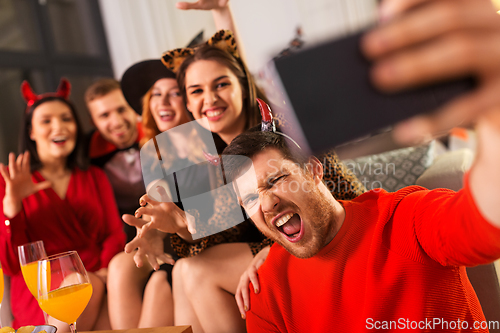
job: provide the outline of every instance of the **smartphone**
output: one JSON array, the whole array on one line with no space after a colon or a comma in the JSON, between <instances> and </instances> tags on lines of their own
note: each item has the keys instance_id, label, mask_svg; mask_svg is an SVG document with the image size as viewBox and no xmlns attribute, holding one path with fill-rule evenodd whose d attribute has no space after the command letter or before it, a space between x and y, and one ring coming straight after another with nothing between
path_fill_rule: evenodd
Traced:
<instances>
[{"instance_id":1,"label":"smartphone","mask_svg":"<svg viewBox=\"0 0 500 333\"><path fill-rule=\"evenodd\" d=\"M269 95L274 95L271 101L273 112L283 112L286 120L291 124L282 130L295 139L303 149L312 154L319 153L339 145L373 133L410 117L435 110L451 99L474 88L475 83L471 77L452 81L439 83L402 92L390 94L379 91L372 85L369 75L371 64L362 54L360 48L360 40L365 31L353 35L329 42L271 61L267 75L272 81L271 87L278 88L279 93L266 91Z\"/></svg>"}]
</instances>

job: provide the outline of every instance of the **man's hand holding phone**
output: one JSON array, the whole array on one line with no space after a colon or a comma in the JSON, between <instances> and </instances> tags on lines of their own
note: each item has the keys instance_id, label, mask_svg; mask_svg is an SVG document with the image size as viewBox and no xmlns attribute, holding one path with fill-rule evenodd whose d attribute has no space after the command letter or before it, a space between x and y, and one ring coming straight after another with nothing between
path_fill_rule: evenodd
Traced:
<instances>
[{"instance_id":1,"label":"man's hand holding phone","mask_svg":"<svg viewBox=\"0 0 500 333\"><path fill-rule=\"evenodd\" d=\"M363 53L374 62L371 74L374 83L380 90L392 92L433 82L473 75L478 86L471 92L456 98L431 115L419 116L406 121L395 128L395 138L402 143L415 143L428 136L443 133L455 126L470 124L479 114L486 113L500 106L500 17L490 0L383 0L380 9L382 24L364 37L362 44Z\"/></svg>"}]
</instances>

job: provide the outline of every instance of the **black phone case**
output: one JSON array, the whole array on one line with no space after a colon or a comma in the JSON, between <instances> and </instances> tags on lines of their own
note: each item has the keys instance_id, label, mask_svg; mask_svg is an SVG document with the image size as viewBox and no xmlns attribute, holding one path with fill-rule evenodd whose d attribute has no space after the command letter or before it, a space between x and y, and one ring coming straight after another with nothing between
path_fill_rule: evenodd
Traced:
<instances>
[{"instance_id":1,"label":"black phone case","mask_svg":"<svg viewBox=\"0 0 500 333\"><path fill-rule=\"evenodd\" d=\"M312 153L318 153L341 144L377 131L415 115L433 111L454 97L470 90L474 87L474 81L471 77L448 82L444 82L394 94L387 94L379 91L371 84L369 76L370 63L360 52L360 39L364 31L354 35L327 43L281 58L273 59L275 71L285 92L285 101L276 107L287 104L285 118L293 124L285 132L296 139L302 147Z\"/></svg>"}]
</instances>

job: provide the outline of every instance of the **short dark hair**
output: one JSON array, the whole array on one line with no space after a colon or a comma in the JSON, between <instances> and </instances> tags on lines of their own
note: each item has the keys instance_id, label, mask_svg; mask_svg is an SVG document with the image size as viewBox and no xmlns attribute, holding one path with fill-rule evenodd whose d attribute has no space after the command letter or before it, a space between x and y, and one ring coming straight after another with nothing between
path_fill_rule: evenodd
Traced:
<instances>
[{"instance_id":1,"label":"short dark hair","mask_svg":"<svg viewBox=\"0 0 500 333\"><path fill-rule=\"evenodd\" d=\"M104 96L115 90L121 90L120 82L112 78L103 78L98 80L86 89L84 96L85 101L87 104L93 100Z\"/></svg>"},{"instance_id":2,"label":"short dark hair","mask_svg":"<svg viewBox=\"0 0 500 333\"><path fill-rule=\"evenodd\" d=\"M19 153L23 153L27 150L30 154L30 166L32 172L38 170L43 166L39 158L37 151L36 143L31 139L30 135L32 127L32 120L35 109L43 103L51 101L59 101L68 106L75 120L77 130L75 148L72 153L68 156L67 163L67 167L70 169L77 167L84 171L88 168L89 164L88 158L84 148L84 137L81 128L81 124L78 118L76 110L73 104L64 98L54 96L50 96L37 101L27 109L23 116L20 134L19 147Z\"/></svg>"},{"instance_id":3,"label":"short dark hair","mask_svg":"<svg viewBox=\"0 0 500 333\"><path fill-rule=\"evenodd\" d=\"M239 174L249 166L245 160L236 156L243 156L251 158L268 148L274 148L281 152L284 158L304 167L308 161L308 156L305 156L295 144L281 134L272 132L262 132L259 125L239 135L225 148L222 154L224 172L227 183L234 181Z\"/></svg>"}]
</instances>

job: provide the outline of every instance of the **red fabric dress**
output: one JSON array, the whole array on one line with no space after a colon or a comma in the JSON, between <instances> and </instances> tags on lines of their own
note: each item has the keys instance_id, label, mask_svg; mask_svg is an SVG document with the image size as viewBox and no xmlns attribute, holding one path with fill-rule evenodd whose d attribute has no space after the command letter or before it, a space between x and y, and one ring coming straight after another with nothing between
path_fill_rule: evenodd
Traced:
<instances>
[{"instance_id":1,"label":"red fabric dress","mask_svg":"<svg viewBox=\"0 0 500 333\"><path fill-rule=\"evenodd\" d=\"M485 320L478 300L466 274L465 267L490 262L500 257L500 230L484 219L478 210L467 186L457 193L447 190L429 191L417 186L408 187L394 193L371 191L351 201L341 201L346 211L346 218L339 232L332 241L315 256L308 259L299 259L291 255L278 244L273 245L267 259L259 271L261 291L256 295L251 293L250 311L246 314L248 332L371 332L381 329L385 331L400 331L405 330L438 332L457 331L457 327L464 328L468 331L488 332L486 329L474 329L474 324Z\"/></svg>"},{"instance_id":2,"label":"red fabric dress","mask_svg":"<svg viewBox=\"0 0 500 333\"><path fill-rule=\"evenodd\" d=\"M107 266L112 257L123 249L125 242L125 237L110 184L103 171L95 167L91 167L86 171L76 169L72 172L65 200L61 199L52 188L38 192L22 200L23 208L15 217L8 219L3 215L3 198L5 194L5 180L0 176L0 235L1 239L0 258L4 273L11 277L11 306L14 317L13 328L25 325L35 325L44 323L43 313L40 309L36 300L29 291L21 274L17 249L19 245L39 240L43 240L48 255L74 250L78 252L87 270L93 272ZM32 178L36 184L44 180L41 174L37 171L32 174Z\"/></svg>"}]
</instances>

